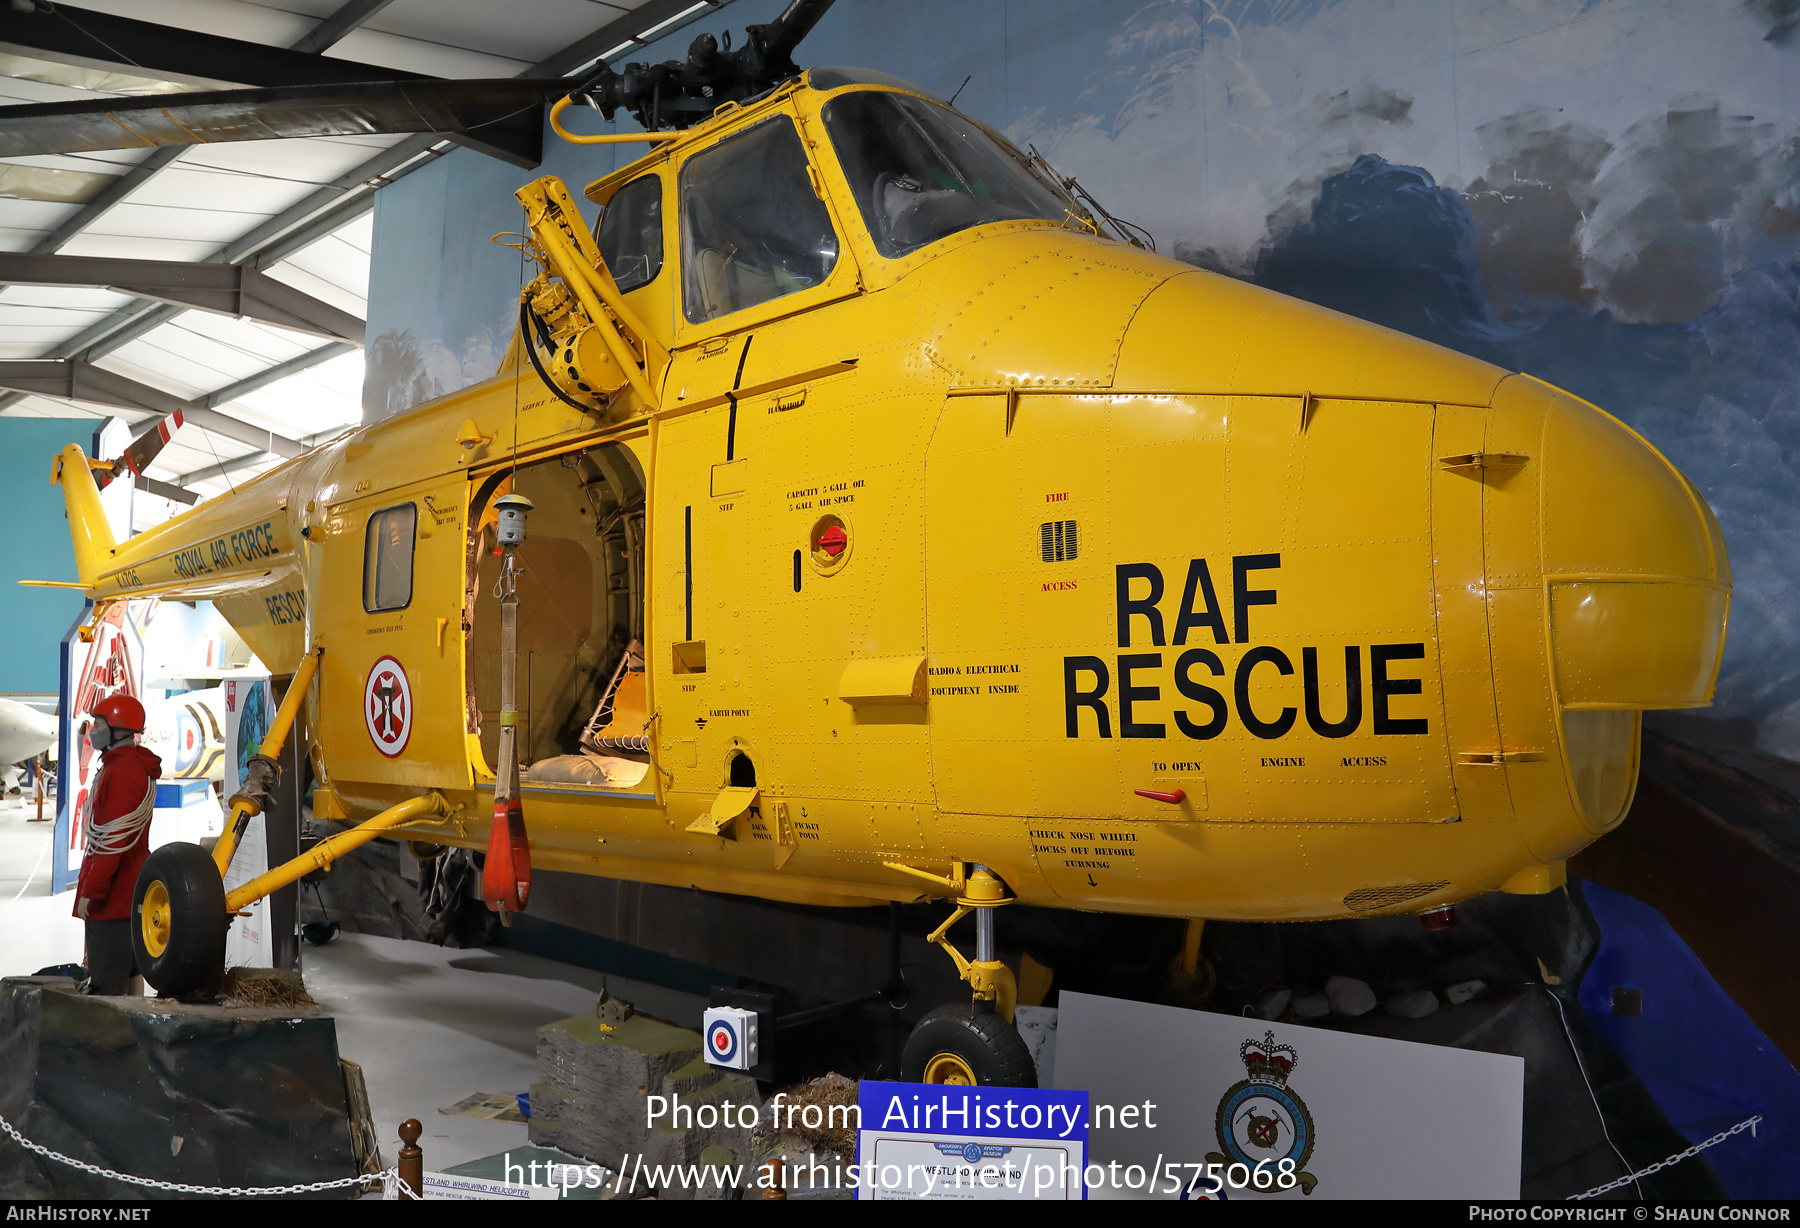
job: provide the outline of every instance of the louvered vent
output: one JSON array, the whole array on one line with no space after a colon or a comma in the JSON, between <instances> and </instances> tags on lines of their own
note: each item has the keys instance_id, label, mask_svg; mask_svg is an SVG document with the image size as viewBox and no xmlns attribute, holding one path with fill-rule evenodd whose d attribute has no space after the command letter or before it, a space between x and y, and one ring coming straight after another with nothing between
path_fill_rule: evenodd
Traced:
<instances>
[{"instance_id":1,"label":"louvered vent","mask_svg":"<svg viewBox=\"0 0 1800 1228\"><path fill-rule=\"evenodd\" d=\"M1357 889L1344 896L1344 904L1353 912L1373 912L1393 908L1434 893L1449 885L1447 879L1427 883L1398 885Z\"/></svg>"},{"instance_id":2,"label":"louvered vent","mask_svg":"<svg viewBox=\"0 0 1800 1228\"><path fill-rule=\"evenodd\" d=\"M1078 551L1078 525L1074 520L1044 522L1040 527L1042 560L1048 563L1076 559Z\"/></svg>"}]
</instances>

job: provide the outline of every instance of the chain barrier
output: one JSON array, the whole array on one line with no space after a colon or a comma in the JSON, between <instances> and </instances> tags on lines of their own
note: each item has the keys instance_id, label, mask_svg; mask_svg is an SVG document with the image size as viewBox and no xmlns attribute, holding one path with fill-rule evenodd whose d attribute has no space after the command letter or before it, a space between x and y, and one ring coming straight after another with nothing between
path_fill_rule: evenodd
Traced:
<instances>
[{"instance_id":1,"label":"chain barrier","mask_svg":"<svg viewBox=\"0 0 1800 1228\"><path fill-rule=\"evenodd\" d=\"M1747 1129L1751 1130L1754 1138L1754 1126L1763 1119L1761 1115L1754 1115L1737 1125L1683 1151L1648 1167L1592 1189L1584 1193L1570 1196L1567 1200L1573 1201L1589 1199L1635 1181L1697 1155L1701 1152Z\"/></svg>"},{"instance_id":2,"label":"chain barrier","mask_svg":"<svg viewBox=\"0 0 1800 1228\"><path fill-rule=\"evenodd\" d=\"M320 1192L365 1184L378 1180L386 1187L397 1185L400 1195L407 1198L418 1197L398 1179L398 1168L392 1168L373 1174L361 1174L349 1178L277 1187L214 1187L164 1181L121 1173L64 1155L24 1137L12 1124L0 1116L0 1130L28 1150L49 1159L91 1174L146 1188L178 1193L247 1196L270 1196Z\"/></svg>"}]
</instances>

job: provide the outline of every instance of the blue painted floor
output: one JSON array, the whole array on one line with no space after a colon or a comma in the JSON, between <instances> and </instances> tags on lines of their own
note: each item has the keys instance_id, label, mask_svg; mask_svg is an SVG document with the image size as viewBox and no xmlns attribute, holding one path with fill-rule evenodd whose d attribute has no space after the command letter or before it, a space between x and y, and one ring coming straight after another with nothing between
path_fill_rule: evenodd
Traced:
<instances>
[{"instance_id":1,"label":"blue painted floor","mask_svg":"<svg viewBox=\"0 0 1800 1228\"><path fill-rule=\"evenodd\" d=\"M1704 1152L1734 1199L1800 1198L1800 1074L1717 984L1691 950L1654 909L1630 897L1584 882L1580 888L1602 931L1600 947L1581 985L1580 1001L1599 1032L1645 1084L1678 1131L1697 1144L1757 1113L1763 1117L1752 1136L1748 1130ZM1640 989L1643 1014L1631 1016L1613 1014L1613 988Z\"/></svg>"}]
</instances>

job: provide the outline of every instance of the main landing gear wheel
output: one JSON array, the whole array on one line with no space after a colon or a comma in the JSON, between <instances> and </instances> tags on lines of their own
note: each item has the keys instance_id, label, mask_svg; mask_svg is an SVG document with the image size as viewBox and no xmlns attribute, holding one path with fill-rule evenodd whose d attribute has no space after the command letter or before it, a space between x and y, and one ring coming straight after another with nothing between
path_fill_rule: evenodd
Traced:
<instances>
[{"instance_id":1,"label":"main landing gear wheel","mask_svg":"<svg viewBox=\"0 0 1800 1228\"><path fill-rule=\"evenodd\" d=\"M1037 1087L1035 1064L1017 1029L982 1003L957 1002L935 1009L919 1021L905 1044L901 1064L902 1081L936 1084Z\"/></svg>"},{"instance_id":2,"label":"main landing gear wheel","mask_svg":"<svg viewBox=\"0 0 1800 1228\"><path fill-rule=\"evenodd\" d=\"M225 892L217 867L208 852L191 843L170 843L152 852L142 867L135 887L131 931L137 967L147 982L165 996L178 996L207 988L223 976L227 923Z\"/></svg>"}]
</instances>

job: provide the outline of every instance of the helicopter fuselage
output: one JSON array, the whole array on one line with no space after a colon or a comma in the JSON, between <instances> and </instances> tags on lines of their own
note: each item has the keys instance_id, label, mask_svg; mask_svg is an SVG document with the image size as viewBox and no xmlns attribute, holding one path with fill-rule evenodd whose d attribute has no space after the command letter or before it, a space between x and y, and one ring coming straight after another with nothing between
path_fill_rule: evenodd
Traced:
<instances>
[{"instance_id":1,"label":"helicopter fuselage","mask_svg":"<svg viewBox=\"0 0 1800 1228\"><path fill-rule=\"evenodd\" d=\"M517 489L538 503L520 559L525 814L536 867L814 903L862 904L929 893L905 868L984 863L1026 903L1179 917L1297 920L1425 909L1490 890L1550 891L1565 859L1621 821L1633 795L1641 711L1709 703L1731 591L1723 540L1704 500L1670 463L1617 419L1540 381L1048 219L996 220L886 256L820 114L833 98L889 86L792 87L716 118L589 188L597 203L646 178L667 225L659 272L623 296L668 352L648 402L629 385L588 412L548 389L515 345L499 377L359 430L121 544L90 540L78 454L60 458L83 577L96 600L158 593L210 598L273 670L286 673L313 644L325 649L307 724L323 816L360 817L433 789L460 809L410 838L486 847L497 705L492 500ZM700 249L687 226L690 162L776 120L794 125L838 245L828 272L743 308L745 256ZM634 643L644 664L632 699L617 687Z\"/></svg>"}]
</instances>

